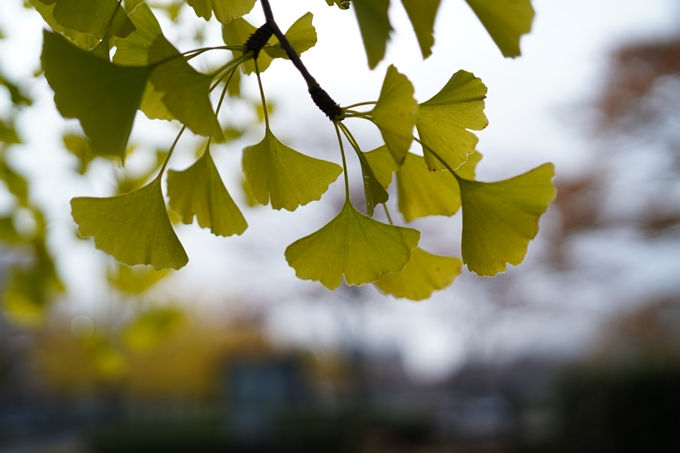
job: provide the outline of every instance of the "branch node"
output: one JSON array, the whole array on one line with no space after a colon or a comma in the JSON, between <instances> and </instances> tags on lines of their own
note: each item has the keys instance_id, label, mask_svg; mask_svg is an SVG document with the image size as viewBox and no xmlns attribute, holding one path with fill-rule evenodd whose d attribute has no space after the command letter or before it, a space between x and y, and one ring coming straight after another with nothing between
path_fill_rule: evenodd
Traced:
<instances>
[{"instance_id":1,"label":"branch node","mask_svg":"<svg viewBox=\"0 0 680 453\"><path fill-rule=\"evenodd\" d=\"M318 84L316 84L308 89L309 93L312 99L318 108L329 117L330 120L335 121L342 121L345 117L344 113L341 107L330 97L326 91L321 88Z\"/></svg>"},{"instance_id":2,"label":"branch node","mask_svg":"<svg viewBox=\"0 0 680 453\"><path fill-rule=\"evenodd\" d=\"M259 28L253 33L252 33L247 41L246 40L245 46L248 50L253 52L253 57L256 58L259 56L259 53L262 49L267 44L273 33L273 29L268 21Z\"/></svg>"}]
</instances>

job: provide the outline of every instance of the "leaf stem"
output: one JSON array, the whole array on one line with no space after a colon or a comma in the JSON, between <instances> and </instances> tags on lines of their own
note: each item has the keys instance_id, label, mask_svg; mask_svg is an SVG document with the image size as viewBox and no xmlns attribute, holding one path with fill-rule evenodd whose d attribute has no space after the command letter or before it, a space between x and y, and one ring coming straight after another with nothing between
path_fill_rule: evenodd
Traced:
<instances>
[{"instance_id":1,"label":"leaf stem","mask_svg":"<svg viewBox=\"0 0 680 453\"><path fill-rule=\"evenodd\" d=\"M156 178L159 182L161 178L171 157L178 142L180 138L186 129L186 126L182 126L182 127L170 148L170 149L166 158Z\"/></svg>"},{"instance_id":2,"label":"leaf stem","mask_svg":"<svg viewBox=\"0 0 680 453\"><path fill-rule=\"evenodd\" d=\"M340 133L340 127L338 127L342 124L338 121L332 121L335 127L341 153L342 159L344 177L346 198L346 202L349 202L350 198L349 183L348 176L348 172L344 147Z\"/></svg>"},{"instance_id":3,"label":"leaf stem","mask_svg":"<svg viewBox=\"0 0 680 453\"><path fill-rule=\"evenodd\" d=\"M270 125L269 121L267 104L262 83L258 64L256 59L254 59L255 70L258 82L259 89L261 97L262 104L264 115L265 123L267 131L271 130L270 129Z\"/></svg>"},{"instance_id":4,"label":"leaf stem","mask_svg":"<svg viewBox=\"0 0 680 453\"><path fill-rule=\"evenodd\" d=\"M237 69L238 71L238 65L231 70L231 71L227 80L224 88L220 97L215 113L216 117L218 115L226 95L229 85L234 74Z\"/></svg>"},{"instance_id":5,"label":"leaf stem","mask_svg":"<svg viewBox=\"0 0 680 453\"><path fill-rule=\"evenodd\" d=\"M382 203L385 213L390 225L394 225L393 221L390 214L387 206L386 203Z\"/></svg>"},{"instance_id":6,"label":"leaf stem","mask_svg":"<svg viewBox=\"0 0 680 453\"><path fill-rule=\"evenodd\" d=\"M369 105L373 105L377 104L377 101L365 101L367 102L363 102L354 104L344 107L343 106L343 110L348 111L346 110L352 109L356 107L364 106Z\"/></svg>"}]
</instances>

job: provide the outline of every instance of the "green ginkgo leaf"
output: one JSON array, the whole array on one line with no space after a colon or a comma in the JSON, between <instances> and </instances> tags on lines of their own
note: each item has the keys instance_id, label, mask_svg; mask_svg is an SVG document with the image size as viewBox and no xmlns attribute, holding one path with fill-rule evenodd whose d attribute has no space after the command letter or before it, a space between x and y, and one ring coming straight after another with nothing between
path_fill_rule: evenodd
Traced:
<instances>
[{"instance_id":1,"label":"green ginkgo leaf","mask_svg":"<svg viewBox=\"0 0 680 453\"><path fill-rule=\"evenodd\" d=\"M347 285L360 285L377 281L381 274L401 271L411 258L411 251L417 246L420 236L419 230L387 225L362 214L346 201L340 213L320 230L291 244L286 250L285 255L290 266L295 269L297 276L302 279L318 281L330 290L334 290L342 283L343 274Z\"/></svg>"},{"instance_id":2,"label":"green ginkgo leaf","mask_svg":"<svg viewBox=\"0 0 680 453\"><path fill-rule=\"evenodd\" d=\"M89 50L94 48L99 44L100 40L88 33L83 33L61 26L55 19L53 14L56 6L54 2L35 0L28 0L29 2L36 10L53 30L66 36L74 42L78 44L79 47Z\"/></svg>"},{"instance_id":3,"label":"green ginkgo leaf","mask_svg":"<svg viewBox=\"0 0 680 453\"><path fill-rule=\"evenodd\" d=\"M419 105L415 113L415 124L423 147L426 162L431 170L444 170L445 166L428 150L433 149L451 168L456 169L468 159L468 155L473 153L478 142L478 137L468 130L481 130L489 124L484 112L484 100L486 96L487 89L480 79L468 72L462 70L455 73L443 88L429 100Z\"/></svg>"},{"instance_id":4,"label":"green ginkgo leaf","mask_svg":"<svg viewBox=\"0 0 680 453\"><path fill-rule=\"evenodd\" d=\"M373 120L379 129L386 145L394 160L400 165L410 148L413 138L413 127L415 123L415 115L418 105L413 96L414 92L413 86L406 76L398 72L394 66L390 65L387 70L378 101L370 114Z\"/></svg>"},{"instance_id":5,"label":"green ginkgo leaf","mask_svg":"<svg viewBox=\"0 0 680 453\"><path fill-rule=\"evenodd\" d=\"M137 29L124 39L116 38L116 52L113 58L113 62L124 66L147 66L149 62L149 50L158 36L162 35L162 30L154 14L146 3L141 3L130 14L130 18ZM170 121L174 118L163 102L164 93L156 90L152 82L148 80L141 103L140 109L150 119L161 119Z\"/></svg>"},{"instance_id":6,"label":"green ginkgo leaf","mask_svg":"<svg viewBox=\"0 0 680 453\"><path fill-rule=\"evenodd\" d=\"M106 40L113 36L124 37L130 34L135 28L124 9L120 5L118 0L42 0L43 4L56 4L52 13L54 20L61 26L71 30L92 35L102 40Z\"/></svg>"},{"instance_id":7,"label":"green ginkgo leaf","mask_svg":"<svg viewBox=\"0 0 680 453\"><path fill-rule=\"evenodd\" d=\"M450 172L430 172L422 156L409 153L403 164L397 172L398 202L399 209L407 223L418 218L436 215L451 216L457 212L461 205L460 192L458 185Z\"/></svg>"},{"instance_id":8,"label":"green ginkgo leaf","mask_svg":"<svg viewBox=\"0 0 680 453\"><path fill-rule=\"evenodd\" d=\"M392 27L389 21L388 11L390 2L389 0L354 0L352 3L357 19L362 37L367 56L370 69L374 69L380 61L384 58L387 44Z\"/></svg>"},{"instance_id":9,"label":"green ginkgo leaf","mask_svg":"<svg viewBox=\"0 0 680 453\"><path fill-rule=\"evenodd\" d=\"M298 19L285 33L286 38L299 55L315 46L317 39L317 33L312 23L313 17L312 13L308 12ZM273 40L275 47L264 47L265 52L273 58L280 58L289 59L285 51L278 42L278 39L274 38Z\"/></svg>"},{"instance_id":10,"label":"green ginkgo leaf","mask_svg":"<svg viewBox=\"0 0 680 453\"><path fill-rule=\"evenodd\" d=\"M364 153L360 151L357 151L362 171L363 181L367 212L368 216L372 218L376 204L385 203L389 200L389 195L384 187L373 171L371 166Z\"/></svg>"},{"instance_id":11,"label":"green ginkgo leaf","mask_svg":"<svg viewBox=\"0 0 680 453\"><path fill-rule=\"evenodd\" d=\"M423 58L428 58L432 53L431 49L434 44L434 24L441 0L401 0L404 7L411 22L417 37Z\"/></svg>"},{"instance_id":12,"label":"green ginkgo leaf","mask_svg":"<svg viewBox=\"0 0 680 453\"><path fill-rule=\"evenodd\" d=\"M97 155L93 152L89 143L85 138L78 134L70 133L66 133L62 138L65 148L78 159L78 165L76 170L79 174L83 175L88 171L89 165L96 156Z\"/></svg>"},{"instance_id":13,"label":"green ginkgo leaf","mask_svg":"<svg viewBox=\"0 0 680 453\"><path fill-rule=\"evenodd\" d=\"M482 155L478 150L468 156L468 160L454 171L459 176L466 179L471 180L476 179L476 168L478 164L482 159Z\"/></svg>"},{"instance_id":14,"label":"green ginkgo leaf","mask_svg":"<svg viewBox=\"0 0 680 453\"><path fill-rule=\"evenodd\" d=\"M393 173L399 168L387 149L388 148L384 145L363 154L369 163L375 177L386 190L391 183Z\"/></svg>"},{"instance_id":15,"label":"green ginkgo leaf","mask_svg":"<svg viewBox=\"0 0 680 453\"><path fill-rule=\"evenodd\" d=\"M263 140L258 144L245 148L243 154L243 170L252 194L259 203L265 205L270 201L273 208L294 211L297 207L320 199L323 194L342 172L342 168L336 164L307 156L288 147L282 143L267 129Z\"/></svg>"},{"instance_id":16,"label":"green ginkgo leaf","mask_svg":"<svg viewBox=\"0 0 680 453\"><path fill-rule=\"evenodd\" d=\"M207 148L203 155L189 168L181 172L169 170L167 179L169 203L170 207L182 217L182 223L191 224L195 216L201 228L209 228L214 235L224 236L239 235L247 229L247 223L242 214L225 187L208 149Z\"/></svg>"},{"instance_id":17,"label":"green ginkgo leaf","mask_svg":"<svg viewBox=\"0 0 680 453\"><path fill-rule=\"evenodd\" d=\"M463 217L462 248L463 260L470 270L482 276L491 276L506 270L506 264L517 265L522 262L526 254L529 241L536 236L540 217L555 198L556 190L551 181L554 175L554 165L545 164L526 173L507 180L490 183L473 181L457 177L461 193Z\"/></svg>"},{"instance_id":18,"label":"green ginkgo leaf","mask_svg":"<svg viewBox=\"0 0 680 453\"><path fill-rule=\"evenodd\" d=\"M140 264L150 265L157 269L179 269L187 264L188 258L170 223L159 179L155 179L147 185L128 194L104 198L80 197L71 199L72 215L79 228L80 235L84 237L93 237L97 248L109 254L122 263L130 266Z\"/></svg>"},{"instance_id":19,"label":"green ginkgo leaf","mask_svg":"<svg viewBox=\"0 0 680 453\"><path fill-rule=\"evenodd\" d=\"M198 16L203 18L207 21L211 18L213 13L218 21L224 24L230 23L233 19L242 17L250 12L255 4L256 0L187 0L186 2L193 8Z\"/></svg>"},{"instance_id":20,"label":"green ginkgo leaf","mask_svg":"<svg viewBox=\"0 0 680 453\"><path fill-rule=\"evenodd\" d=\"M213 110L210 100L210 88L212 77L196 72L163 35L157 36L149 50L149 64L158 63L151 75L151 81L157 90L164 93L163 102L171 114L196 134L209 137L216 141L224 140L222 129Z\"/></svg>"},{"instance_id":21,"label":"green ginkgo leaf","mask_svg":"<svg viewBox=\"0 0 680 453\"><path fill-rule=\"evenodd\" d=\"M150 266L140 266L130 267L125 265L117 264L107 270L107 280L113 287L122 293L136 295L141 294L147 291L161 280L170 275L170 270L166 269L162 270L157 270Z\"/></svg>"},{"instance_id":22,"label":"green ginkgo leaf","mask_svg":"<svg viewBox=\"0 0 680 453\"><path fill-rule=\"evenodd\" d=\"M243 46L249 38L257 29L245 20L240 17L222 26L222 35L224 43L228 46ZM267 52L259 52L257 61L259 71L264 72L270 65L273 59ZM242 64L243 73L250 74L255 72L254 60L249 60ZM271 45L278 41L273 37L267 42ZM240 56L243 52L234 51L234 56Z\"/></svg>"},{"instance_id":23,"label":"green ginkgo leaf","mask_svg":"<svg viewBox=\"0 0 680 453\"><path fill-rule=\"evenodd\" d=\"M413 250L411 259L401 272L389 274L383 274L375 284L383 293L390 294L396 297L419 301L429 298L434 291L448 287L461 272L462 260L453 257L434 255L418 247Z\"/></svg>"},{"instance_id":24,"label":"green ginkgo leaf","mask_svg":"<svg viewBox=\"0 0 680 453\"><path fill-rule=\"evenodd\" d=\"M116 156L123 159L136 112L140 104L150 71L149 68L120 66L97 57L71 44L61 35L44 30L44 43L41 57L46 79L54 91L55 104L65 118L77 118L90 141L94 152L101 155Z\"/></svg>"},{"instance_id":25,"label":"green ginkgo leaf","mask_svg":"<svg viewBox=\"0 0 680 453\"><path fill-rule=\"evenodd\" d=\"M532 22L535 14L530 0L466 0L469 5L478 17L504 56L513 58L521 55L520 44L521 35L531 32Z\"/></svg>"}]
</instances>

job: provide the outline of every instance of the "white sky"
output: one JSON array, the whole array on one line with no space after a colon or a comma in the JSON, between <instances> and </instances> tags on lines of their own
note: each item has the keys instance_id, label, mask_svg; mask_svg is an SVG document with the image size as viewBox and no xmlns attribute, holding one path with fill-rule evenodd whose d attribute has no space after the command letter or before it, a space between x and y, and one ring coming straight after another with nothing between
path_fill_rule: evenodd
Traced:
<instances>
[{"instance_id":1,"label":"white sky","mask_svg":"<svg viewBox=\"0 0 680 453\"><path fill-rule=\"evenodd\" d=\"M643 37L666 36L676 31L679 11L674 0L534 0L536 13L533 32L522 40L522 58L505 60L463 0L444 0L436 26L435 54L423 63L415 39L399 2L393 1L391 15L396 32L386 58L375 71L369 72L353 13L327 7L323 0L272 0L273 11L283 30L308 10L313 12L319 38L317 46L303 55L304 62L323 87L342 105L376 99L388 64L393 64L410 78L420 101L430 98L460 68L480 76L489 89L486 112L491 124L480 135L479 149L485 156L479 168L480 179L500 179L515 175L548 161L556 163L558 175L579 172L593 150L578 130L589 118L578 117L577 105L592 100L600 89L608 52L621 43ZM436 376L460 364L471 346L481 346L500 353L536 346L538 337L544 350L584 345L594 321L581 316L564 323L531 316L503 318L476 301L480 282L465 274L453 287L420 304L374 296L373 288L360 292L371 299L362 309L351 308L351 292L330 294L317 283L298 281L282 254L289 243L318 229L334 215L338 206L320 201L293 213L273 212L268 208L243 209L250 226L242 237L224 239L214 237L195 226L177 228L191 261L177 276L171 294L202 301L216 310L248 303L265 304L271 307L268 324L272 336L282 342L313 344L320 349L354 338L378 349L402 351L410 371L420 376ZM51 245L65 269L64 276L73 288L75 311L91 312L102 296L102 286L88 283L106 265L90 242L75 240L68 202L73 196L109 194L111 178L103 167L96 178L78 179L72 176L73 160L59 148L61 130L74 126L60 118L53 106L51 93L44 81L31 81L29 76L38 68L42 25L37 13L21 8L19 1L1 0L0 21L10 39L0 43L0 64L5 72L24 82L38 99L37 107L21 117L22 133L30 145L14 153L17 166L33 177L34 197L51 212ZM272 118L272 131L282 140L300 151L338 161L333 128L308 98L302 79L288 62L276 61L263 77L268 98L278 106ZM234 145L218 148L214 155L228 188L240 205L245 205L239 192L240 149L261 139L261 131ZM435 220L449 230L422 241L452 254L458 252L460 217ZM173 128L153 124L141 117L135 140L171 142ZM379 135L368 126L347 121L366 150L378 145ZM169 167L181 170L190 164L191 146L185 147ZM249 80L244 90L256 98L254 80ZM442 231L431 222L418 223L427 231ZM208 38L219 45L217 26ZM259 11L250 17L255 24L262 23ZM342 190L340 179L330 191Z\"/></svg>"}]
</instances>

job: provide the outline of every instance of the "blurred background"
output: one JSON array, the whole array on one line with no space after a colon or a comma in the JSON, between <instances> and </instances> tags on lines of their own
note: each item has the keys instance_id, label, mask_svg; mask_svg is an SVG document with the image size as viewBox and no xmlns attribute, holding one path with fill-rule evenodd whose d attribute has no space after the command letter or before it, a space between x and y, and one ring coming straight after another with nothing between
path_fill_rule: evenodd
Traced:
<instances>
[{"instance_id":1,"label":"blurred background","mask_svg":"<svg viewBox=\"0 0 680 453\"><path fill-rule=\"evenodd\" d=\"M212 150L219 171L250 225L242 237L217 238L195 226L175 226L191 260L179 273L121 266L77 236L68 201L75 196L110 196L142 185L170 145L179 126L137 117L126 168L93 156L76 123L60 118L40 69L42 18L21 0L3 0L0 11L0 452L241 451L284 452L571 452L680 451L680 6L673 0L535 0L534 30L522 40L522 58L505 60L464 1L444 0L437 20L434 56L423 62L403 8L394 1L390 13L395 31L385 61L369 72L353 12L329 7L322 0L271 1L278 22L284 30L306 11L312 12L320 41L302 58L323 87L342 105L376 99L388 64L393 63L413 81L419 102L433 96L459 68L475 73L489 88L486 111L491 125L480 133L478 179L503 180L549 161L556 164L558 197L541 221L541 230L522 265L494 278L479 278L465 270L452 286L419 303L382 296L373 286L345 287L331 293L317 283L297 280L282 255L287 245L319 228L337 213L344 196L339 182L319 201L291 213L249 206L240 171L240 149L261 140L263 130L256 80L244 77L221 117L231 141ZM263 76L274 132L285 143L306 154L338 161L334 130L308 98L302 79L289 63L277 60ZM185 2L151 1L166 34L181 50L221 43L219 25L198 20ZM417 220L426 249L460 257L460 214L453 217ZM169 167L181 170L190 165L201 141L184 138ZM380 137L372 127L347 122L365 150L378 146ZM350 164L355 205L363 204L356 162ZM224 54L195 62L202 70L218 65ZM257 26L264 22L257 7L247 19Z\"/></svg>"}]
</instances>

